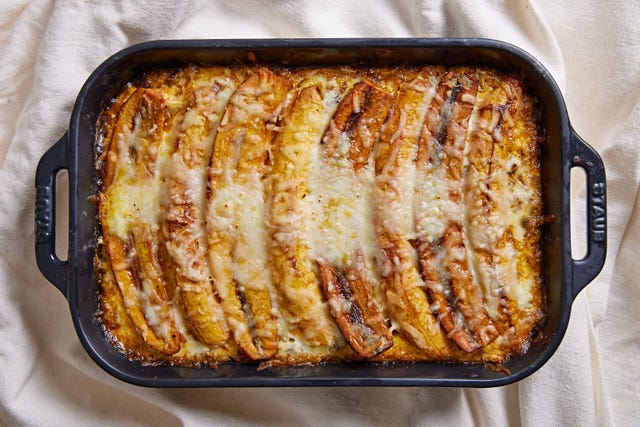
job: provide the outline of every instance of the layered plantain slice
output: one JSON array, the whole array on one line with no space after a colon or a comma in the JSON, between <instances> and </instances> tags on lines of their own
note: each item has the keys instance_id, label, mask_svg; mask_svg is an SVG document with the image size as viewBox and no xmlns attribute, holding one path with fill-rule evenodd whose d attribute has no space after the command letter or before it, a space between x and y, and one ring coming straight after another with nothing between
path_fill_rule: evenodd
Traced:
<instances>
[{"instance_id":1,"label":"layered plantain slice","mask_svg":"<svg viewBox=\"0 0 640 427\"><path fill-rule=\"evenodd\" d=\"M347 342L360 357L367 358L374 356L386 350L393 345L393 336L385 321L380 308L374 297L365 262L361 251L356 251L348 262L345 271L341 271L334 265L321 258L317 260L318 267L324 292L328 299L331 312Z\"/></svg>"},{"instance_id":2,"label":"layered plantain slice","mask_svg":"<svg viewBox=\"0 0 640 427\"><path fill-rule=\"evenodd\" d=\"M189 330L201 343L215 347L226 346L229 328L215 290L207 255L207 244L205 228L205 205L207 178L206 168L221 117L229 99L236 88L240 77L228 70L202 71L196 74L193 69L188 75L184 103L187 107L184 113L174 150L167 168L166 194L163 203L163 232L167 239L167 249L175 268L175 282L178 293L177 297Z\"/></svg>"},{"instance_id":3,"label":"layered plantain slice","mask_svg":"<svg viewBox=\"0 0 640 427\"><path fill-rule=\"evenodd\" d=\"M104 258L97 270L100 274L100 311L105 328L107 332L107 338L122 351L128 355L134 356L137 354L147 354L155 360L160 361L169 361L169 355L158 350L146 343L143 337L138 331L126 307L119 287L116 281L108 258Z\"/></svg>"},{"instance_id":4,"label":"layered plantain slice","mask_svg":"<svg viewBox=\"0 0 640 427\"><path fill-rule=\"evenodd\" d=\"M327 161L339 161L343 159L348 159L355 173L359 173L363 168L370 164L372 149L379 136L380 130L386 119L393 100L391 94L368 81L362 81L355 84L351 90L345 95L339 104L321 141L323 156Z\"/></svg>"},{"instance_id":5,"label":"layered plantain slice","mask_svg":"<svg viewBox=\"0 0 640 427\"><path fill-rule=\"evenodd\" d=\"M136 89L129 97L120 110L106 155L107 163L103 184L106 189L101 198L101 219L104 248L109 257L114 278L121 292L123 304L136 329L146 344L165 354L174 354L181 349L181 335L177 329L172 308L171 298L159 259L159 248L162 244L158 236L158 195L156 181L160 179L158 170L162 159L158 154L161 150L162 132L164 125L165 105L161 93L148 89Z\"/></svg>"},{"instance_id":6,"label":"layered plantain slice","mask_svg":"<svg viewBox=\"0 0 640 427\"><path fill-rule=\"evenodd\" d=\"M277 317L273 309L270 293L271 282L268 266L265 230L261 225L265 214L264 179L270 167L271 142L277 125L278 117L292 84L289 78L276 75L267 69L261 69L249 76L238 88L230 99L215 139L209 166L207 201L207 231L208 251L215 287L220 298L224 313L233 333L234 338L247 356L254 360L270 358L276 353L278 342Z\"/></svg>"},{"instance_id":7,"label":"layered plantain slice","mask_svg":"<svg viewBox=\"0 0 640 427\"><path fill-rule=\"evenodd\" d=\"M470 135L468 152L469 166L464 180L465 202L468 224L468 240L473 253L472 260L478 272L479 280L483 286L487 310L494 323L502 333L510 326L508 311L504 309L507 302L502 284L517 279L515 268L502 268L501 253L495 251L498 240L504 240L510 221L507 202L501 195L507 190L506 185L507 171L503 162L497 160L501 149L496 137L503 132L504 116L512 101L506 91L499 88L486 94L480 93L474 129ZM511 245L511 242L504 241L502 245ZM507 265L515 267L515 263Z\"/></svg>"},{"instance_id":8,"label":"layered plantain slice","mask_svg":"<svg viewBox=\"0 0 640 427\"><path fill-rule=\"evenodd\" d=\"M321 141L321 166L331 189L335 192L331 198L331 191L324 191L325 200L320 227L329 226L347 222L350 229L338 234L340 242L333 242L335 247L346 247L345 253L334 256L333 262L322 257L317 260L320 277L331 312L346 340L360 357L371 357L393 346L392 333L386 325L380 308L373 295L370 270L361 249L364 230L352 220L353 216L365 217L368 205L359 209L351 204L359 198L365 199L367 177L373 174L371 156L372 149L391 106L393 96L365 80L356 84L341 100ZM329 175L341 182L334 182L325 175ZM349 197L349 192L354 192L356 197ZM348 189L341 193L340 188Z\"/></svg>"},{"instance_id":9,"label":"layered plantain slice","mask_svg":"<svg viewBox=\"0 0 640 427\"><path fill-rule=\"evenodd\" d=\"M432 306L442 326L462 350L470 352L488 344L496 338L497 331L485 311L483 293L472 274L464 238L465 212L463 201L463 184L468 168L465 164L465 154L468 149L466 140L478 89L478 81L450 71L442 80L425 122L418 149L417 203L415 211L417 228L416 244L420 261L421 271Z\"/></svg>"},{"instance_id":10,"label":"layered plantain slice","mask_svg":"<svg viewBox=\"0 0 640 427\"><path fill-rule=\"evenodd\" d=\"M415 233L412 208L414 196L415 166L414 160L417 154L417 145L428 108L435 93L436 69L425 68L408 84L401 85L396 94L393 107L379 141L375 158L375 194L374 218L378 248L378 267L392 319L406 338L419 348L429 352L441 360L451 354L452 346L446 335L432 315L429 302L423 288L424 284L416 267L416 255L411 242Z\"/></svg>"},{"instance_id":11,"label":"layered plantain slice","mask_svg":"<svg viewBox=\"0 0 640 427\"><path fill-rule=\"evenodd\" d=\"M459 326L451 302L453 296L449 280L443 280L442 267L443 254L442 239L446 225L448 193L442 165L442 147L451 118L451 110L460 90L451 80L452 75L446 75L439 83L426 115L418 145L416 169L416 198L414 208L414 218L416 230L415 245L417 251L420 273L425 285L432 310L449 337L457 343L460 348L468 352L475 350L479 347L468 330Z\"/></svg>"},{"instance_id":12,"label":"layered plantain slice","mask_svg":"<svg viewBox=\"0 0 640 427\"><path fill-rule=\"evenodd\" d=\"M526 250L523 244L525 234L534 233L539 240L539 229L531 225L540 215L540 210L525 208L524 200L537 200L540 195L532 191L531 182L540 178L538 169L530 166L531 156L530 147L518 145L522 134L530 130L519 125L521 118L533 106L524 102L521 86L514 77L499 81L483 76L484 88L479 98L474 129L470 136L468 153L469 165L464 181L464 194L468 225L468 239L479 281L483 287L487 311L501 335L517 335L517 330L531 327L519 324L521 319L540 321L541 315L535 307L539 307L539 301L532 301L533 289L541 285L528 274L531 261L538 255ZM514 339L512 350L522 351L522 343ZM497 348L489 348L490 353L495 353ZM520 152L520 159L513 154ZM531 206L540 205L539 201Z\"/></svg>"},{"instance_id":13,"label":"layered plantain slice","mask_svg":"<svg viewBox=\"0 0 640 427\"><path fill-rule=\"evenodd\" d=\"M309 242L310 229L306 220L311 214L309 205L304 201L310 194L308 178L314 153L327 125L325 95L324 85L318 84L299 89L285 114L281 130L275 139L272 170L269 177L268 224L269 249L273 280L280 294L279 310L287 323L300 332L303 339L311 346L334 346L339 333L324 302Z\"/></svg>"}]
</instances>

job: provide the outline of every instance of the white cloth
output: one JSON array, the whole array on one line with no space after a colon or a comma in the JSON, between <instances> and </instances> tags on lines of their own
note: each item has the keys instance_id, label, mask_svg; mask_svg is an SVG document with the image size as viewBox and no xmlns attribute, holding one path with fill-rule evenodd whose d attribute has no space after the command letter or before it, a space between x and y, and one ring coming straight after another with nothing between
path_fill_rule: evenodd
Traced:
<instances>
[{"instance_id":1,"label":"white cloth","mask_svg":"<svg viewBox=\"0 0 640 427\"><path fill-rule=\"evenodd\" d=\"M9 0L0 7L0 425L197 425L201 424L348 425L631 425L639 423L640 372L637 367L640 351L640 270L636 257L640 250L640 30L640 3L623 0L462 1L428 0L277 1L237 0L230 2L191 1L107 2ZM189 390L145 389L122 383L102 371L84 352L74 332L66 300L37 271L34 256L34 172L40 156L65 132L74 100L88 74L109 55L129 45L146 40L176 38L335 37L391 37L488 37L509 41L531 52L549 68L565 93L569 114L577 132L602 153L608 177L609 250L605 270L575 301L567 334L557 353L540 371L515 385L485 390L410 388L205 389ZM575 216L575 233L584 235L584 214ZM573 207L585 203L579 192Z\"/></svg>"}]
</instances>

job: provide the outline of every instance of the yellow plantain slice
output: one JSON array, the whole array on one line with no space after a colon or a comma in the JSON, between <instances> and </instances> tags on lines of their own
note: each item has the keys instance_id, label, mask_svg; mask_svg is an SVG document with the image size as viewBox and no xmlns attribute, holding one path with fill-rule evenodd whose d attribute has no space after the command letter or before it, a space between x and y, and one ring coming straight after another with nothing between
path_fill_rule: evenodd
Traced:
<instances>
[{"instance_id":1,"label":"yellow plantain slice","mask_svg":"<svg viewBox=\"0 0 640 427\"><path fill-rule=\"evenodd\" d=\"M364 358L372 357L390 348L393 344L393 336L372 293L372 288L368 278L368 273L361 251L357 251L350 259L345 272L339 271L337 267L321 258L317 261L324 292L327 297L332 315L346 340L358 355Z\"/></svg>"},{"instance_id":2,"label":"yellow plantain slice","mask_svg":"<svg viewBox=\"0 0 640 427\"><path fill-rule=\"evenodd\" d=\"M238 88L230 99L216 137L209 166L207 205L207 229L208 251L215 287L220 298L222 307L236 341L248 357L255 360L269 358L276 353L278 342L277 317L272 307L264 222L265 209L263 180L267 172L271 142L277 122L279 112L292 83L288 78L276 75L268 70L262 69L249 76Z\"/></svg>"},{"instance_id":3,"label":"yellow plantain slice","mask_svg":"<svg viewBox=\"0 0 640 427\"><path fill-rule=\"evenodd\" d=\"M324 157L328 160L339 160L346 157L356 173L369 164L372 150L381 128L387 117L393 99L391 94L369 82L363 81L358 83L347 93L339 104L321 143L324 151ZM342 151L349 150L346 156Z\"/></svg>"},{"instance_id":4,"label":"yellow plantain slice","mask_svg":"<svg viewBox=\"0 0 640 427\"><path fill-rule=\"evenodd\" d=\"M524 248L525 234L530 232L537 233L538 226L527 227L528 218L538 219L540 211L528 211L532 199L539 205L538 196L531 189L537 187L531 183L539 179L539 170L526 166L536 158L529 145L517 146L527 139L518 135L523 132L531 132L531 129L521 129L515 125L526 108L532 108L530 103L526 103L520 85L511 77L496 83L487 78L490 91L480 99L474 130L469 140L469 167L465 181L465 201L467 208L468 233L469 243L474 250L474 260L483 289L488 313L501 334L506 336L512 344L507 350L523 351L521 340L515 340L515 336L522 337L527 343L532 326L541 319L540 312L535 307L539 307L539 301L532 301L541 294L533 289L540 286L523 266L535 259L540 253ZM505 349L490 348L484 353L498 357ZM516 151L520 153L520 158L515 156Z\"/></svg>"},{"instance_id":5,"label":"yellow plantain slice","mask_svg":"<svg viewBox=\"0 0 640 427\"><path fill-rule=\"evenodd\" d=\"M180 350L181 336L177 330L166 285L158 259L158 241L155 237L158 229L158 176L157 169L161 161L158 155L164 123L165 106L161 94L150 89L137 89L128 99L120 111L106 156L107 161L105 179L107 190L100 202L106 206L100 210L105 250L110 260L114 277L121 292L124 305L136 329L146 343L156 350L166 354L174 354ZM128 212L125 216L113 214L119 212Z\"/></svg>"},{"instance_id":6,"label":"yellow plantain slice","mask_svg":"<svg viewBox=\"0 0 640 427\"><path fill-rule=\"evenodd\" d=\"M478 346L485 346L497 337L498 332L486 311L480 286L473 276L469 260L468 252L464 239L464 219L465 214L463 189L468 168L465 164L466 144L469 122L477 96L478 82L464 75L454 73L452 91L458 91L451 113L451 120L447 127L446 137L442 149L442 165L448 188L448 197L453 206L450 208L454 213L450 216L443 235L444 254L447 260L445 268L451 288L454 303L460 315L456 316L456 328L467 329ZM455 207L460 207L459 213Z\"/></svg>"},{"instance_id":7,"label":"yellow plantain slice","mask_svg":"<svg viewBox=\"0 0 640 427\"><path fill-rule=\"evenodd\" d=\"M101 183L102 188L106 188L111 185L115 176L117 165L117 157L118 153L113 136L118 127L118 119L123 107L129 99L137 90L136 86L130 85L117 97L115 101L99 118L100 128L98 149L103 151L99 153L97 165L100 171Z\"/></svg>"},{"instance_id":8,"label":"yellow plantain slice","mask_svg":"<svg viewBox=\"0 0 640 427\"><path fill-rule=\"evenodd\" d=\"M443 141L446 137L446 131L451 120L451 110L459 90L452 90L453 83L450 75L446 75L439 84L427 112L418 145L416 168L416 198L414 208L414 218L416 229L415 245L418 255L418 261L422 278L425 284L432 310L449 337L462 349L467 352L475 351L480 346L466 327L462 326L462 320L455 312L449 300L453 298L450 282L443 277L441 262L443 253L442 242L447 220L446 216L448 191L441 162Z\"/></svg>"},{"instance_id":9,"label":"yellow plantain slice","mask_svg":"<svg viewBox=\"0 0 640 427\"><path fill-rule=\"evenodd\" d=\"M430 353L436 358L444 358L452 352L451 343L432 315L422 281L416 267L416 254L410 242L414 233L412 205L414 196L415 168L414 160L417 153L418 140L429 105L435 93L435 69L425 68L412 82L400 86L396 94L393 107L379 141L375 158L375 196L374 217L378 249L377 263L392 320L403 334L416 346Z\"/></svg>"},{"instance_id":10,"label":"yellow plantain slice","mask_svg":"<svg viewBox=\"0 0 640 427\"><path fill-rule=\"evenodd\" d=\"M97 271L100 271L100 316L105 326L109 340L129 356L137 358L143 356L149 358L153 361L169 361L168 355L156 350L147 344L137 330L128 312L123 300L121 292L114 277L108 257L103 256Z\"/></svg>"},{"instance_id":11,"label":"yellow plantain slice","mask_svg":"<svg viewBox=\"0 0 640 427\"><path fill-rule=\"evenodd\" d=\"M489 315L502 334L510 325L505 303L503 284L517 281L516 269L510 268L499 273L496 264L501 264L499 254L495 253L497 242L502 239L509 225L511 215L502 196L506 190L507 172L496 148L496 141L493 134L503 126L503 114L511 102L505 90L491 88L488 93L480 92L473 128L468 141L468 154L469 166L465 178L465 199L468 227L467 235L479 281L483 288L485 303Z\"/></svg>"},{"instance_id":12,"label":"yellow plantain slice","mask_svg":"<svg viewBox=\"0 0 640 427\"><path fill-rule=\"evenodd\" d=\"M318 180L323 182L326 191L319 192L318 196L324 199L320 229L326 234L325 228L342 226L349 228L336 233L338 241L325 245L335 248L345 247L345 253L334 256L332 260L325 259L332 251L329 247L325 248L317 263L324 292L327 298L331 312L346 340L361 357L371 357L389 348L393 343L393 337L385 323L383 315L374 297L367 263L361 249L361 239L366 238L358 221L365 218L371 206L366 203L367 179L372 175L370 154L381 127L386 118L393 99L389 93L365 81L356 84L341 100L322 139L321 158L322 175ZM365 209L358 209L362 203Z\"/></svg>"},{"instance_id":13,"label":"yellow plantain slice","mask_svg":"<svg viewBox=\"0 0 640 427\"><path fill-rule=\"evenodd\" d=\"M510 95L516 98L511 107L505 111L505 115L498 152L501 157L507 159L506 168L510 177L506 193L510 211L517 213L511 217L510 233L505 233L505 238L511 238L513 250L509 248L503 252L503 259L515 253L518 281L518 289L509 289L504 293L516 303L517 310L515 315L510 315L519 347L514 351L521 354L528 350L531 340L527 337L544 319L543 285L541 276L535 273L542 262L542 249L530 243L540 242L542 225L546 220L543 213L543 205L540 187L540 170L538 166L540 147L539 140L526 137L536 134L535 126L524 119L534 114L535 105L532 99L525 93L522 83L512 78L503 83ZM520 153L520 160L516 160L514 153Z\"/></svg>"},{"instance_id":14,"label":"yellow plantain slice","mask_svg":"<svg viewBox=\"0 0 640 427\"><path fill-rule=\"evenodd\" d=\"M218 69L204 69L192 75L185 97L188 108L184 114L175 150L168 165L166 198L163 202L164 221L163 231L167 239L167 249L175 267L175 279L178 292L177 296L190 332L202 343L214 347L223 347L227 342L229 329L214 289L207 256L207 247L205 227L205 207L207 176L206 169L219 122L230 97L237 87L239 77L230 70Z\"/></svg>"},{"instance_id":15,"label":"yellow plantain slice","mask_svg":"<svg viewBox=\"0 0 640 427\"><path fill-rule=\"evenodd\" d=\"M269 179L268 198L268 223L273 281L279 291L281 313L289 326L300 331L305 341L311 346L333 346L339 333L324 302L310 248L307 239L310 231L306 224L305 218L309 218L308 206L303 201L309 194L308 177L314 152L327 125L325 98L322 85L313 85L298 91L285 116L282 129L274 141L273 166Z\"/></svg>"}]
</instances>

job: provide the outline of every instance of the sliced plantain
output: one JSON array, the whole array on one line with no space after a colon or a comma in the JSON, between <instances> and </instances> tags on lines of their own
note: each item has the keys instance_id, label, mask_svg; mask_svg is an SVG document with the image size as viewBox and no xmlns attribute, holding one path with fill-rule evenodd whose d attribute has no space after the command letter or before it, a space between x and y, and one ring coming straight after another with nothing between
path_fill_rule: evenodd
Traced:
<instances>
[{"instance_id":1,"label":"sliced plantain","mask_svg":"<svg viewBox=\"0 0 640 427\"><path fill-rule=\"evenodd\" d=\"M270 256L273 278L280 295L280 310L287 323L299 331L306 342L313 346L334 346L338 332L324 301L309 245L306 240L308 236L305 219L309 217L308 207L303 201L309 194L308 176L311 165L313 152L320 140L327 125L325 100L322 85L314 85L303 88L297 92L284 118L282 129L274 140L273 165L269 179L268 222L269 226Z\"/></svg>"},{"instance_id":2,"label":"sliced plantain","mask_svg":"<svg viewBox=\"0 0 640 427\"><path fill-rule=\"evenodd\" d=\"M357 354L364 358L372 357L390 348L393 344L393 336L385 321L379 306L373 296L371 285L368 280L366 267L361 252L356 252L350 260L348 270L344 272L339 270L333 265L321 258L317 260L318 267L324 292L327 297L332 315L346 340Z\"/></svg>"},{"instance_id":3,"label":"sliced plantain","mask_svg":"<svg viewBox=\"0 0 640 427\"><path fill-rule=\"evenodd\" d=\"M147 89L138 89L130 95L120 111L106 156L107 162L104 184L108 188L100 202L106 205L101 211L104 245L114 276L122 295L124 305L133 323L145 342L156 350L166 354L174 354L181 349L181 336L176 327L171 301L158 257L158 245L162 243L157 239L158 215L155 200L159 195L157 189L158 167L162 160L158 158L164 121L165 106L161 94L156 91ZM119 212L126 212L126 215L115 215Z\"/></svg>"},{"instance_id":4,"label":"sliced plantain","mask_svg":"<svg viewBox=\"0 0 640 427\"><path fill-rule=\"evenodd\" d=\"M177 137L177 141L167 169L167 195L163 201L163 232L167 239L167 249L175 267L175 282L178 293L177 297L190 332L202 343L214 347L221 347L227 344L229 328L215 290L208 260L205 224L205 207L207 176L206 169L219 122L229 99L236 88L240 77L230 70L214 69L195 73L188 80L184 101L187 106Z\"/></svg>"},{"instance_id":5,"label":"sliced plantain","mask_svg":"<svg viewBox=\"0 0 640 427\"><path fill-rule=\"evenodd\" d=\"M377 263L392 320L398 325L400 331L416 346L433 354L435 358L445 359L451 352L451 344L433 316L416 265L416 255L411 243L414 234L412 205L414 196L415 162L416 148L428 107L435 92L432 82L435 70L428 68L422 70L410 83L400 86L396 94L393 109L388 118L378 144L375 159L376 176L374 217L377 237L378 253Z\"/></svg>"},{"instance_id":6,"label":"sliced plantain","mask_svg":"<svg viewBox=\"0 0 640 427\"><path fill-rule=\"evenodd\" d=\"M269 276L264 223L265 201L263 180L269 168L268 164L272 141L281 107L292 84L291 80L264 69L251 74L238 88L229 101L215 140L209 167L207 202L207 229L208 251L215 287L221 300L222 307L236 341L248 357L255 360L270 358L276 353L278 340L277 317L274 313L270 294L271 280Z\"/></svg>"},{"instance_id":7,"label":"sliced plantain","mask_svg":"<svg viewBox=\"0 0 640 427\"><path fill-rule=\"evenodd\" d=\"M390 109L393 98L389 93L366 81L362 81L355 84L339 103L322 140L320 164L324 175L329 174L339 182L328 181L334 194L329 193L319 194L326 204L323 209L322 223L334 227L342 225L350 229L345 232L334 233L340 241L335 243L335 247L347 247L346 252L331 261L322 257L316 260L324 292L332 314L346 340L361 357L371 357L393 346L393 338L374 295L368 266L361 249L362 227L353 217L365 218L370 205L366 204L367 179L371 174L371 152ZM365 206L358 210L358 201Z\"/></svg>"}]
</instances>

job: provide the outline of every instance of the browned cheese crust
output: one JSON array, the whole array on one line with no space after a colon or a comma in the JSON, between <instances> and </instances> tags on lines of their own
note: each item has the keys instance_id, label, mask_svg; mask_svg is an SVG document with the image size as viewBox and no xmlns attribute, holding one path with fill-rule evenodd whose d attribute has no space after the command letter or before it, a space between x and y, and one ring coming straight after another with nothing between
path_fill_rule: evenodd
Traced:
<instances>
[{"instance_id":1,"label":"browned cheese crust","mask_svg":"<svg viewBox=\"0 0 640 427\"><path fill-rule=\"evenodd\" d=\"M234 361L259 361L265 366L342 361L423 361L500 363L527 351L544 318L541 241L542 205L539 164L541 133L536 119L535 102L520 77L481 67L329 68L286 68L238 65L231 67L188 67L150 72L127 85L99 118L96 165L100 179L98 248L94 265L100 284L100 317L108 340L129 357L149 363L188 365Z\"/></svg>"}]
</instances>

